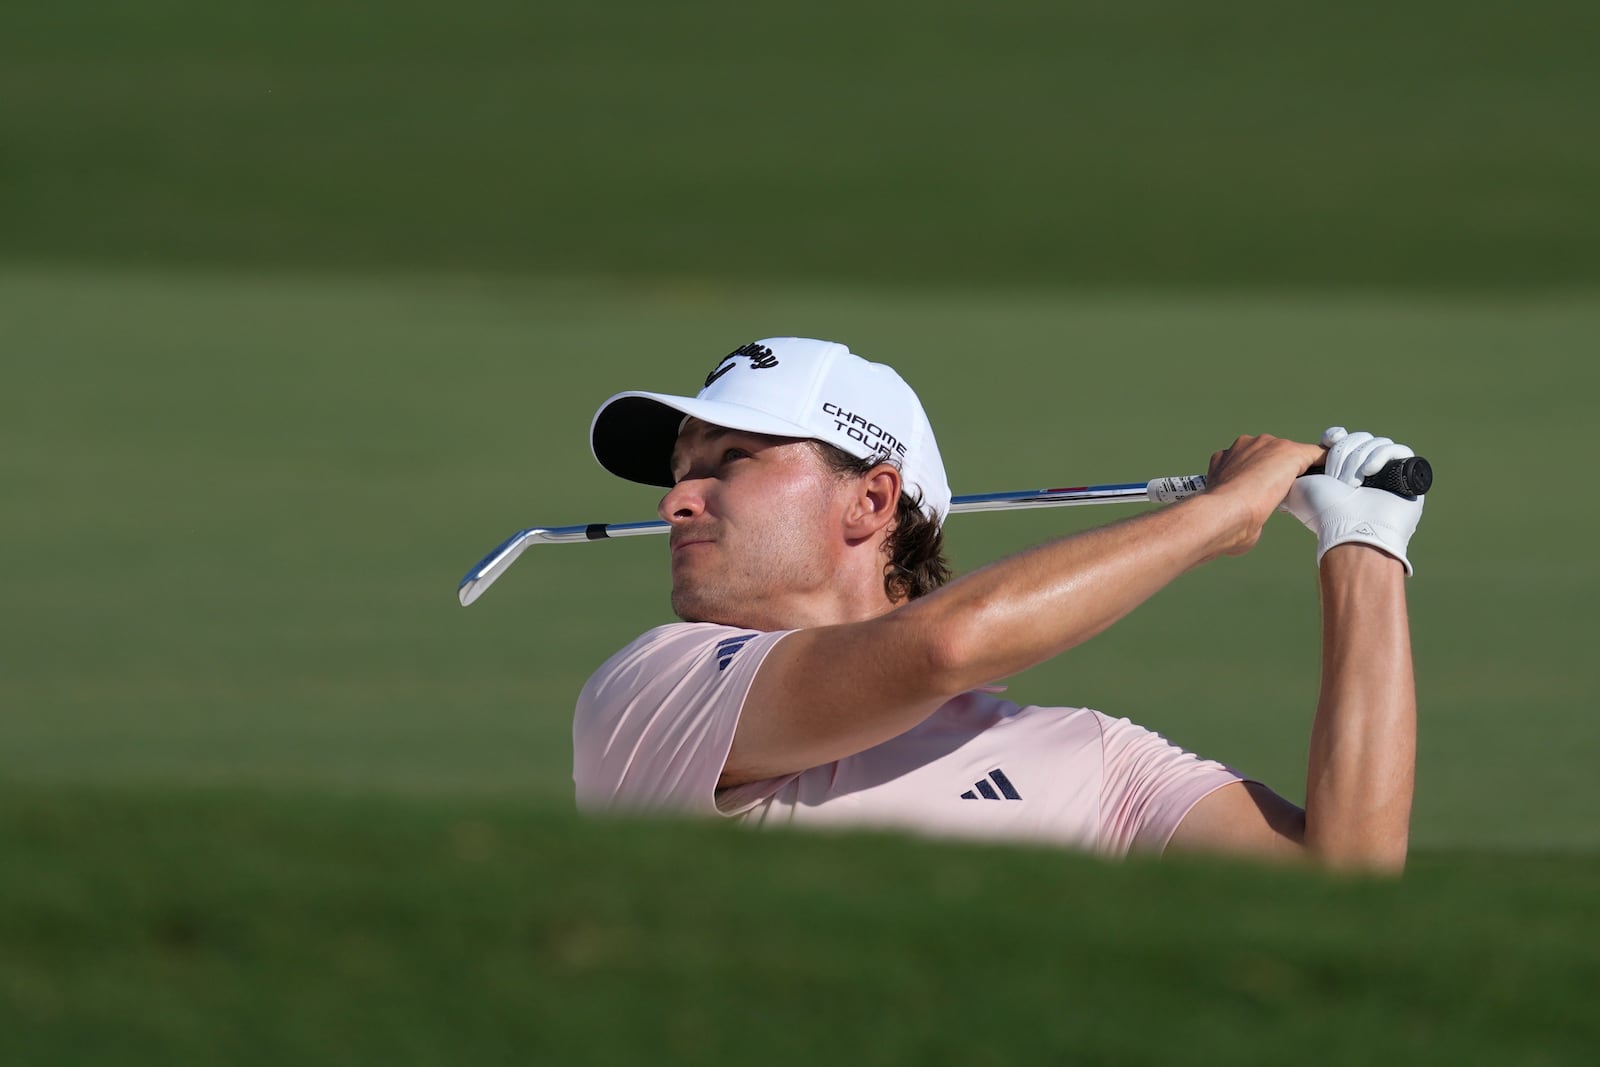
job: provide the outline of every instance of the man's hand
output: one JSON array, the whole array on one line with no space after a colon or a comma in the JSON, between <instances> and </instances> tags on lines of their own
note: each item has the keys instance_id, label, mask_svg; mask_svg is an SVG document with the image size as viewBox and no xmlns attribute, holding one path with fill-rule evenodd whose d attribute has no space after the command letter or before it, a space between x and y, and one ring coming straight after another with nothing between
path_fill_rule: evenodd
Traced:
<instances>
[{"instance_id":1,"label":"man's hand","mask_svg":"<svg viewBox=\"0 0 1600 1067\"><path fill-rule=\"evenodd\" d=\"M1323 460L1325 447L1262 435L1238 437L1230 447L1212 455L1207 478L1206 496L1233 502L1236 523L1231 541L1222 549L1225 555L1238 555L1249 551L1259 540L1264 522L1282 505L1295 482L1310 467Z\"/></svg>"},{"instance_id":2,"label":"man's hand","mask_svg":"<svg viewBox=\"0 0 1600 1067\"><path fill-rule=\"evenodd\" d=\"M1387 463L1415 455L1409 447L1363 431L1349 433L1341 427L1332 427L1323 434L1322 444L1328 448L1323 474L1296 478L1282 507L1318 536L1318 564L1330 548L1343 543L1365 543L1378 548L1401 561L1408 576L1414 572L1405 552L1420 519L1424 498L1409 499L1383 490L1361 487L1363 479L1376 473Z\"/></svg>"}]
</instances>

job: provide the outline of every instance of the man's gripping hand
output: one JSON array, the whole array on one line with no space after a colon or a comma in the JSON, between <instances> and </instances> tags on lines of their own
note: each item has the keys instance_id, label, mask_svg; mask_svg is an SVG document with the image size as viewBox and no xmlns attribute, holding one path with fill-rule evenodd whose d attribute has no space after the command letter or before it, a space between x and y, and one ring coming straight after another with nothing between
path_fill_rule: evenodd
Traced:
<instances>
[{"instance_id":1,"label":"man's gripping hand","mask_svg":"<svg viewBox=\"0 0 1600 1067\"><path fill-rule=\"evenodd\" d=\"M1401 561L1408 576L1414 572L1405 551L1421 517L1424 498L1409 499L1381 489L1360 487L1363 479L1377 473L1386 463L1414 456L1412 448L1363 431L1349 433L1342 427L1333 427L1324 432L1321 443L1329 449L1324 462L1324 473L1303 476L1295 480L1282 507L1318 536L1318 562L1335 545L1354 542L1372 545Z\"/></svg>"}]
</instances>

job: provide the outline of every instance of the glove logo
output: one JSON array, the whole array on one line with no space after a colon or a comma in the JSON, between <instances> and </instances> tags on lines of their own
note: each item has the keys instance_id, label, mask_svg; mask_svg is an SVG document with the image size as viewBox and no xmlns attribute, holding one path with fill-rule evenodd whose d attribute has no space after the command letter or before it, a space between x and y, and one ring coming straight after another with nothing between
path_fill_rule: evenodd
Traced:
<instances>
[{"instance_id":1,"label":"glove logo","mask_svg":"<svg viewBox=\"0 0 1600 1067\"><path fill-rule=\"evenodd\" d=\"M1377 537L1377 533L1369 523L1363 522L1354 528L1351 532L1357 535L1369 537Z\"/></svg>"}]
</instances>

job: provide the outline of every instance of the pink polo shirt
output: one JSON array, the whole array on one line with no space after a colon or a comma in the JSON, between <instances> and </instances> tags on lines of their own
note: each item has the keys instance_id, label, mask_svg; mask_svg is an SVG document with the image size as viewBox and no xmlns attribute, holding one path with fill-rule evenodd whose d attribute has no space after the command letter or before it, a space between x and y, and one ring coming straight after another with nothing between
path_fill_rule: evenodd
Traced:
<instances>
[{"instance_id":1,"label":"pink polo shirt","mask_svg":"<svg viewBox=\"0 0 1600 1067\"><path fill-rule=\"evenodd\" d=\"M1220 764L1204 760L1129 722L1088 709L1021 706L984 691L972 691L953 698L912 729L873 748L823 766L718 791L717 787L746 695L764 657L790 631L762 632L710 624L675 623L650 630L610 658L588 681L577 702L574 724L574 781L580 810L720 815L759 825L880 828L937 836L1059 844L1112 856L1162 849L1188 811L1206 794L1243 777Z\"/></svg>"}]
</instances>

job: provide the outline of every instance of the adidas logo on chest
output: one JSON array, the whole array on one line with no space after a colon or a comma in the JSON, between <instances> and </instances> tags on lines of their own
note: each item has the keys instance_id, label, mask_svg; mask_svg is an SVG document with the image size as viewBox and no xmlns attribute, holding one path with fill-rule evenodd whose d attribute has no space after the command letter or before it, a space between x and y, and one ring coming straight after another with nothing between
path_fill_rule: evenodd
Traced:
<instances>
[{"instance_id":1,"label":"adidas logo on chest","mask_svg":"<svg viewBox=\"0 0 1600 1067\"><path fill-rule=\"evenodd\" d=\"M1022 797L1013 784L1000 768L994 768L985 778L975 782L973 788L961 794L960 798L964 800L997 800L1020 801Z\"/></svg>"}]
</instances>

